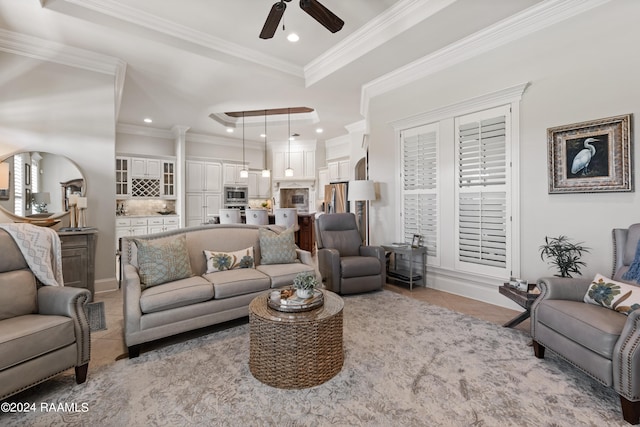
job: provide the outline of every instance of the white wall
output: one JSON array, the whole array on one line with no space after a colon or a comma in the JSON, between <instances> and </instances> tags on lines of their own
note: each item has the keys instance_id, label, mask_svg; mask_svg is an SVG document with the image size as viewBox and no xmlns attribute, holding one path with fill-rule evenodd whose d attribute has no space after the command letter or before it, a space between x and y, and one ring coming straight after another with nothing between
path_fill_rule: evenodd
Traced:
<instances>
[{"instance_id":1,"label":"white wall","mask_svg":"<svg viewBox=\"0 0 640 427\"><path fill-rule=\"evenodd\" d=\"M95 226L100 230L96 260L96 288L115 286L115 254L113 248L114 234L115 176L113 160L115 155L115 136L114 89L113 76L86 71L6 53L0 53L0 94L0 158L21 151L36 151L49 152L66 156L78 165L86 180L88 203L87 217L89 225ZM2 214L0 222L9 220Z\"/></svg>"},{"instance_id":2,"label":"white wall","mask_svg":"<svg viewBox=\"0 0 640 427\"><path fill-rule=\"evenodd\" d=\"M640 56L635 54L640 34L636 21L640 13L640 2L621 1L613 2L505 46L373 99L370 105L370 177L380 183L381 199L372 203L371 222L372 243L392 242L400 237L398 143L389 122L408 117L526 82L531 84L522 97L520 120L521 277L531 280L556 273L540 259L538 249L546 236L566 235L592 248L591 253L583 257L588 267L582 271L585 277L592 277L596 272L610 275L612 254L611 229L639 222L638 209L640 197L637 192L596 194L548 194L547 165L547 128L567 124L629 113L635 113L632 128L637 128L640 106L640 88L636 71L640 68ZM633 168L638 171L638 155ZM498 292L491 288L491 298ZM632 135L633 152L636 138Z\"/></svg>"}]
</instances>

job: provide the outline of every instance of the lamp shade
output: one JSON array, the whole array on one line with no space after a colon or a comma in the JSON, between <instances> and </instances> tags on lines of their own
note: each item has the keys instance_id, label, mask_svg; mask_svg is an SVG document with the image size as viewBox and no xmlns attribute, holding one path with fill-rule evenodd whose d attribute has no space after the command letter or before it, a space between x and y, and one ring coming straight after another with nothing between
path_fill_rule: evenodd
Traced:
<instances>
[{"instance_id":1,"label":"lamp shade","mask_svg":"<svg viewBox=\"0 0 640 427\"><path fill-rule=\"evenodd\" d=\"M50 193L48 192L35 192L37 193L33 193L33 202L37 204L50 204L51 202L50 197Z\"/></svg>"},{"instance_id":2,"label":"lamp shade","mask_svg":"<svg viewBox=\"0 0 640 427\"><path fill-rule=\"evenodd\" d=\"M348 189L348 201L370 201L376 199L374 181L368 180L357 180L355 181L350 181Z\"/></svg>"},{"instance_id":3,"label":"lamp shade","mask_svg":"<svg viewBox=\"0 0 640 427\"><path fill-rule=\"evenodd\" d=\"M2 162L4 163L0 163L0 189L5 189L9 188L9 165L10 164Z\"/></svg>"}]
</instances>

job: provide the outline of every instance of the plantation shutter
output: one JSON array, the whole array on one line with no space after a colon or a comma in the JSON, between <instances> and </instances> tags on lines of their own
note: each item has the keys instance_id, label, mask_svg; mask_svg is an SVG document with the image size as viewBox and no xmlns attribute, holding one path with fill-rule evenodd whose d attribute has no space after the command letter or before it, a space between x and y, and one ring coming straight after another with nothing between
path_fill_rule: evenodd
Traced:
<instances>
[{"instance_id":1,"label":"plantation shutter","mask_svg":"<svg viewBox=\"0 0 640 427\"><path fill-rule=\"evenodd\" d=\"M437 229L438 225L438 130L437 123L403 131L401 134L403 191L403 233L405 242L411 242L414 234L422 235L422 245L426 247L428 259L438 257Z\"/></svg>"},{"instance_id":2,"label":"plantation shutter","mask_svg":"<svg viewBox=\"0 0 640 427\"><path fill-rule=\"evenodd\" d=\"M14 214L20 216L25 216L23 201L24 183L23 176L24 178L24 162L22 154L15 154L14 157L14 190Z\"/></svg>"},{"instance_id":3,"label":"plantation shutter","mask_svg":"<svg viewBox=\"0 0 640 427\"><path fill-rule=\"evenodd\" d=\"M458 176L457 191L458 208L457 213L457 240L458 260L461 267L471 271L489 273L499 273L495 269L504 270L510 268L510 230L508 221L510 214L509 146L510 140L509 107L502 107L456 118Z\"/></svg>"}]
</instances>

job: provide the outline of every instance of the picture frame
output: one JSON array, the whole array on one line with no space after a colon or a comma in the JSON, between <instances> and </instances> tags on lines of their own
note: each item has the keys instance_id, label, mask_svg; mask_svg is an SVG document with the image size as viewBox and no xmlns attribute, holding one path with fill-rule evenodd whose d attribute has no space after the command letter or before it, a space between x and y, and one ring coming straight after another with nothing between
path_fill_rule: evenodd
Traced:
<instances>
[{"instance_id":1,"label":"picture frame","mask_svg":"<svg viewBox=\"0 0 640 427\"><path fill-rule=\"evenodd\" d=\"M24 184L28 186L29 185L31 185L31 166L29 163L25 163L24 172Z\"/></svg>"},{"instance_id":2,"label":"picture frame","mask_svg":"<svg viewBox=\"0 0 640 427\"><path fill-rule=\"evenodd\" d=\"M549 194L577 193L620 192L633 192L632 162L630 126L632 114L627 114L560 126L547 129L548 149L548 164Z\"/></svg>"},{"instance_id":3,"label":"picture frame","mask_svg":"<svg viewBox=\"0 0 640 427\"><path fill-rule=\"evenodd\" d=\"M26 213L29 214L31 209L32 201L32 196L31 189L27 188L25 188L25 201L24 199L25 209Z\"/></svg>"},{"instance_id":4,"label":"picture frame","mask_svg":"<svg viewBox=\"0 0 640 427\"><path fill-rule=\"evenodd\" d=\"M414 248L420 247L422 239L422 236L418 234L414 234L413 237L411 246Z\"/></svg>"}]
</instances>

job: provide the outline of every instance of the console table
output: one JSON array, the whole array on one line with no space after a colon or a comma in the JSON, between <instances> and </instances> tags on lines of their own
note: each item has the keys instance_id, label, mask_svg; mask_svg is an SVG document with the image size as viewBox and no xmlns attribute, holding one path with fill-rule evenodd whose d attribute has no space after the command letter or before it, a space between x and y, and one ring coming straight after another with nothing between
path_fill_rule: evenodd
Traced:
<instances>
[{"instance_id":1,"label":"console table","mask_svg":"<svg viewBox=\"0 0 640 427\"><path fill-rule=\"evenodd\" d=\"M95 262L96 244L98 232L95 228L90 230L74 231L62 231L58 232L61 242L62 272L65 286L85 288L89 290L93 298L94 294L95 274Z\"/></svg>"}]
</instances>

